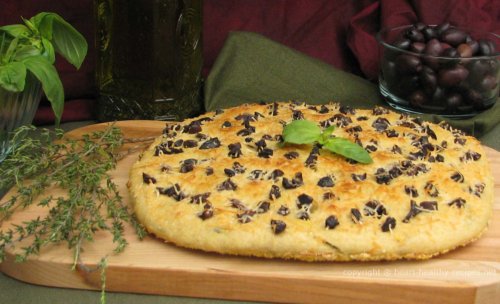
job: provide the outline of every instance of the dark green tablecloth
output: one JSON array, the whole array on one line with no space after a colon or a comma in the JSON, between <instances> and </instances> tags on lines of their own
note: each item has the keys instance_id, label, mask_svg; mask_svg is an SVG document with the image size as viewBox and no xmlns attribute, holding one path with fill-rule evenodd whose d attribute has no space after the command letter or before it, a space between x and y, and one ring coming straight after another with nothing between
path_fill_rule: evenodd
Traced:
<instances>
[{"instance_id":1,"label":"dark green tablecloth","mask_svg":"<svg viewBox=\"0 0 500 304\"><path fill-rule=\"evenodd\" d=\"M358 77L333 68L320 61L311 58L255 34L247 33L232 33L226 43L206 83L206 93L205 104L207 110L228 107L247 102L287 100L301 100L313 103L322 103L330 101L338 101L355 107L366 108L378 104L383 104L376 85ZM66 304L81 303L99 303L100 292L62 289L36 286L20 282L0 274L0 303L62 303ZM454 126L459 127L480 138L483 143L500 150L500 102L495 107L471 119L451 122ZM133 303L198 303L202 302L221 303L226 301L129 294L125 293L108 293L108 303ZM92 122L64 124L66 131ZM434 121L440 121L441 117L427 116L425 118Z\"/></svg>"}]
</instances>

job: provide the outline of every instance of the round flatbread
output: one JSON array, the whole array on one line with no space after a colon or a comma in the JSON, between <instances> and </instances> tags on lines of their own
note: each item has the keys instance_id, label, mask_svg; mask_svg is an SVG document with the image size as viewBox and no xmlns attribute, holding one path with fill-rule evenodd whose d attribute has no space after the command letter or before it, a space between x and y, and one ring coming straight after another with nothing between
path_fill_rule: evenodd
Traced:
<instances>
[{"instance_id":1,"label":"round flatbread","mask_svg":"<svg viewBox=\"0 0 500 304\"><path fill-rule=\"evenodd\" d=\"M425 259L466 244L478 238L486 228L492 213L493 197L493 180L485 153L477 140L444 124L436 125L379 107L369 110L357 110L335 104L317 105L290 103L249 104L209 113L180 123L168 123L163 133L131 168L129 190L137 216L151 234L180 246L227 254L318 261ZM323 129L335 125L334 136L343 137L361 145L370 153L373 163L361 164L330 152L317 145L301 145L283 144L282 132L285 124L300 119L314 121Z\"/></svg>"}]
</instances>

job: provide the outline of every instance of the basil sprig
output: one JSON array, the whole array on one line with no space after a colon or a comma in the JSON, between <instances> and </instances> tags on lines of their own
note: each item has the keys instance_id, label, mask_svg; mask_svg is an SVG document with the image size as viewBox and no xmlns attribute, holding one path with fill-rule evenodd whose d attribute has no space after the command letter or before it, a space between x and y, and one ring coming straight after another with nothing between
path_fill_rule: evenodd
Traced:
<instances>
[{"instance_id":1,"label":"basil sprig","mask_svg":"<svg viewBox=\"0 0 500 304\"><path fill-rule=\"evenodd\" d=\"M50 102L56 118L56 123L59 124L63 110L64 102L64 93L62 83L54 66L55 54L58 53L76 68L80 68L87 53L88 47L86 40L80 33L60 16L54 13L42 12L29 19L23 19L24 24L7 25L0 27L0 87L10 92L22 92L25 87L26 77L28 71L36 77L40 82L47 98Z\"/></svg>"},{"instance_id":2,"label":"basil sprig","mask_svg":"<svg viewBox=\"0 0 500 304\"><path fill-rule=\"evenodd\" d=\"M320 127L314 122L306 120L295 120L284 127L282 136L286 143L299 144L308 144L319 143L323 148L335 153L356 161L360 163L368 164L373 162L368 152L359 145L347 139L333 136L332 133L336 126L331 126L322 131Z\"/></svg>"}]
</instances>

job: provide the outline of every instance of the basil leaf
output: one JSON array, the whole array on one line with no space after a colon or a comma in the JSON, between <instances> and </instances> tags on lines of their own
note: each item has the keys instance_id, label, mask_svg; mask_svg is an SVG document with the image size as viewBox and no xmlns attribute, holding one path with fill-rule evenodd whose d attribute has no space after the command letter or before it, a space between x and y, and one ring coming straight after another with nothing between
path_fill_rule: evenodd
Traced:
<instances>
[{"instance_id":1,"label":"basil leaf","mask_svg":"<svg viewBox=\"0 0 500 304\"><path fill-rule=\"evenodd\" d=\"M79 70L87 53L88 49L88 45L85 39L76 29L57 14L53 13L42 12L38 14L30 19L39 30L42 36L52 42L55 50L58 53Z\"/></svg>"},{"instance_id":2,"label":"basil leaf","mask_svg":"<svg viewBox=\"0 0 500 304\"><path fill-rule=\"evenodd\" d=\"M55 61L55 53L54 48L51 42L45 38L42 38L42 43L44 50L44 54L52 65Z\"/></svg>"},{"instance_id":3,"label":"basil leaf","mask_svg":"<svg viewBox=\"0 0 500 304\"><path fill-rule=\"evenodd\" d=\"M24 45L26 46L21 46L16 52L14 59L14 60L18 61L22 61L24 58L34 56L41 55L41 50L34 46L30 45Z\"/></svg>"},{"instance_id":4,"label":"basil leaf","mask_svg":"<svg viewBox=\"0 0 500 304\"><path fill-rule=\"evenodd\" d=\"M321 129L313 122L306 120L295 120L285 126L283 132L283 138L285 142L296 144L307 144L312 143L316 141L320 138L321 134Z\"/></svg>"},{"instance_id":5,"label":"basil leaf","mask_svg":"<svg viewBox=\"0 0 500 304\"><path fill-rule=\"evenodd\" d=\"M333 125L323 130L323 131L319 139L318 138L318 142L322 145L329 139L335 129L335 125Z\"/></svg>"},{"instance_id":6,"label":"basil leaf","mask_svg":"<svg viewBox=\"0 0 500 304\"><path fill-rule=\"evenodd\" d=\"M62 84L58 74L55 68L45 57L40 55L40 56L27 57L22 61L26 67L40 82L47 98L50 102L56 118L56 125L59 125L63 110L64 104L64 93Z\"/></svg>"},{"instance_id":7,"label":"basil leaf","mask_svg":"<svg viewBox=\"0 0 500 304\"><path fill-rule=\"evenodd\" d=\"M346 139L342 138L335 137L329 139L325 143L323 147L335 153L343 156L347 158L352 159L361 163L368 164L373 162L368 152L359 145Z\"/></svg>"},{"instance_id":8,"label":"basil leaf","mask_svg":"<svg viewBox=\"0 0 500 304\"><path fill-rule=\"evenodd\" d=\"M0 66L0 86L8 91L15 92L20 92L24 90L25 84L26 72L26 68L24 64L20 62L11 62L7 64Z\"/></svg>"},{"instance_id":9,"label":"basil leaf","mask_svg":"<svg viewBox=\"0 0 500 304\"><path fill-rule=\"evenodd\" d=\"M23 36L27 36L30 32L29 28L24 25L20 24L16 24L12 25L8 25L0 27L0 31L4 31L5 32L11 36L17 38Z\"/></svg>"}]
</instances>

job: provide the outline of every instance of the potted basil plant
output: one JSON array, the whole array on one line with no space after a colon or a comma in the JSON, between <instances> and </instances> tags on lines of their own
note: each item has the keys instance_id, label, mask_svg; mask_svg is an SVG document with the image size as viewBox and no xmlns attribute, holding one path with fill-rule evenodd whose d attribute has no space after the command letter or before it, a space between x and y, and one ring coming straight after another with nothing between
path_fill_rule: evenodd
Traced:
<instances>
[{"instance_id":1,"label":"potted basil plant","mask_svg":"<svg viewBox=\"0 0 500 304\"><path fill-rule=\"evenodd\" d=\"M79 70L87 53L88 47L86 40L77 30L56 13L42 12L29 19L23 19L23 24L4 25L0 27L0 162L5 158L12 146L9 142L9 134L16 128L22 125L31 124L43 92L51 104L58 125L60 121L64 105L64 92L61 80L54 66L56 52Z\"/></svg>"}]
</instances>

